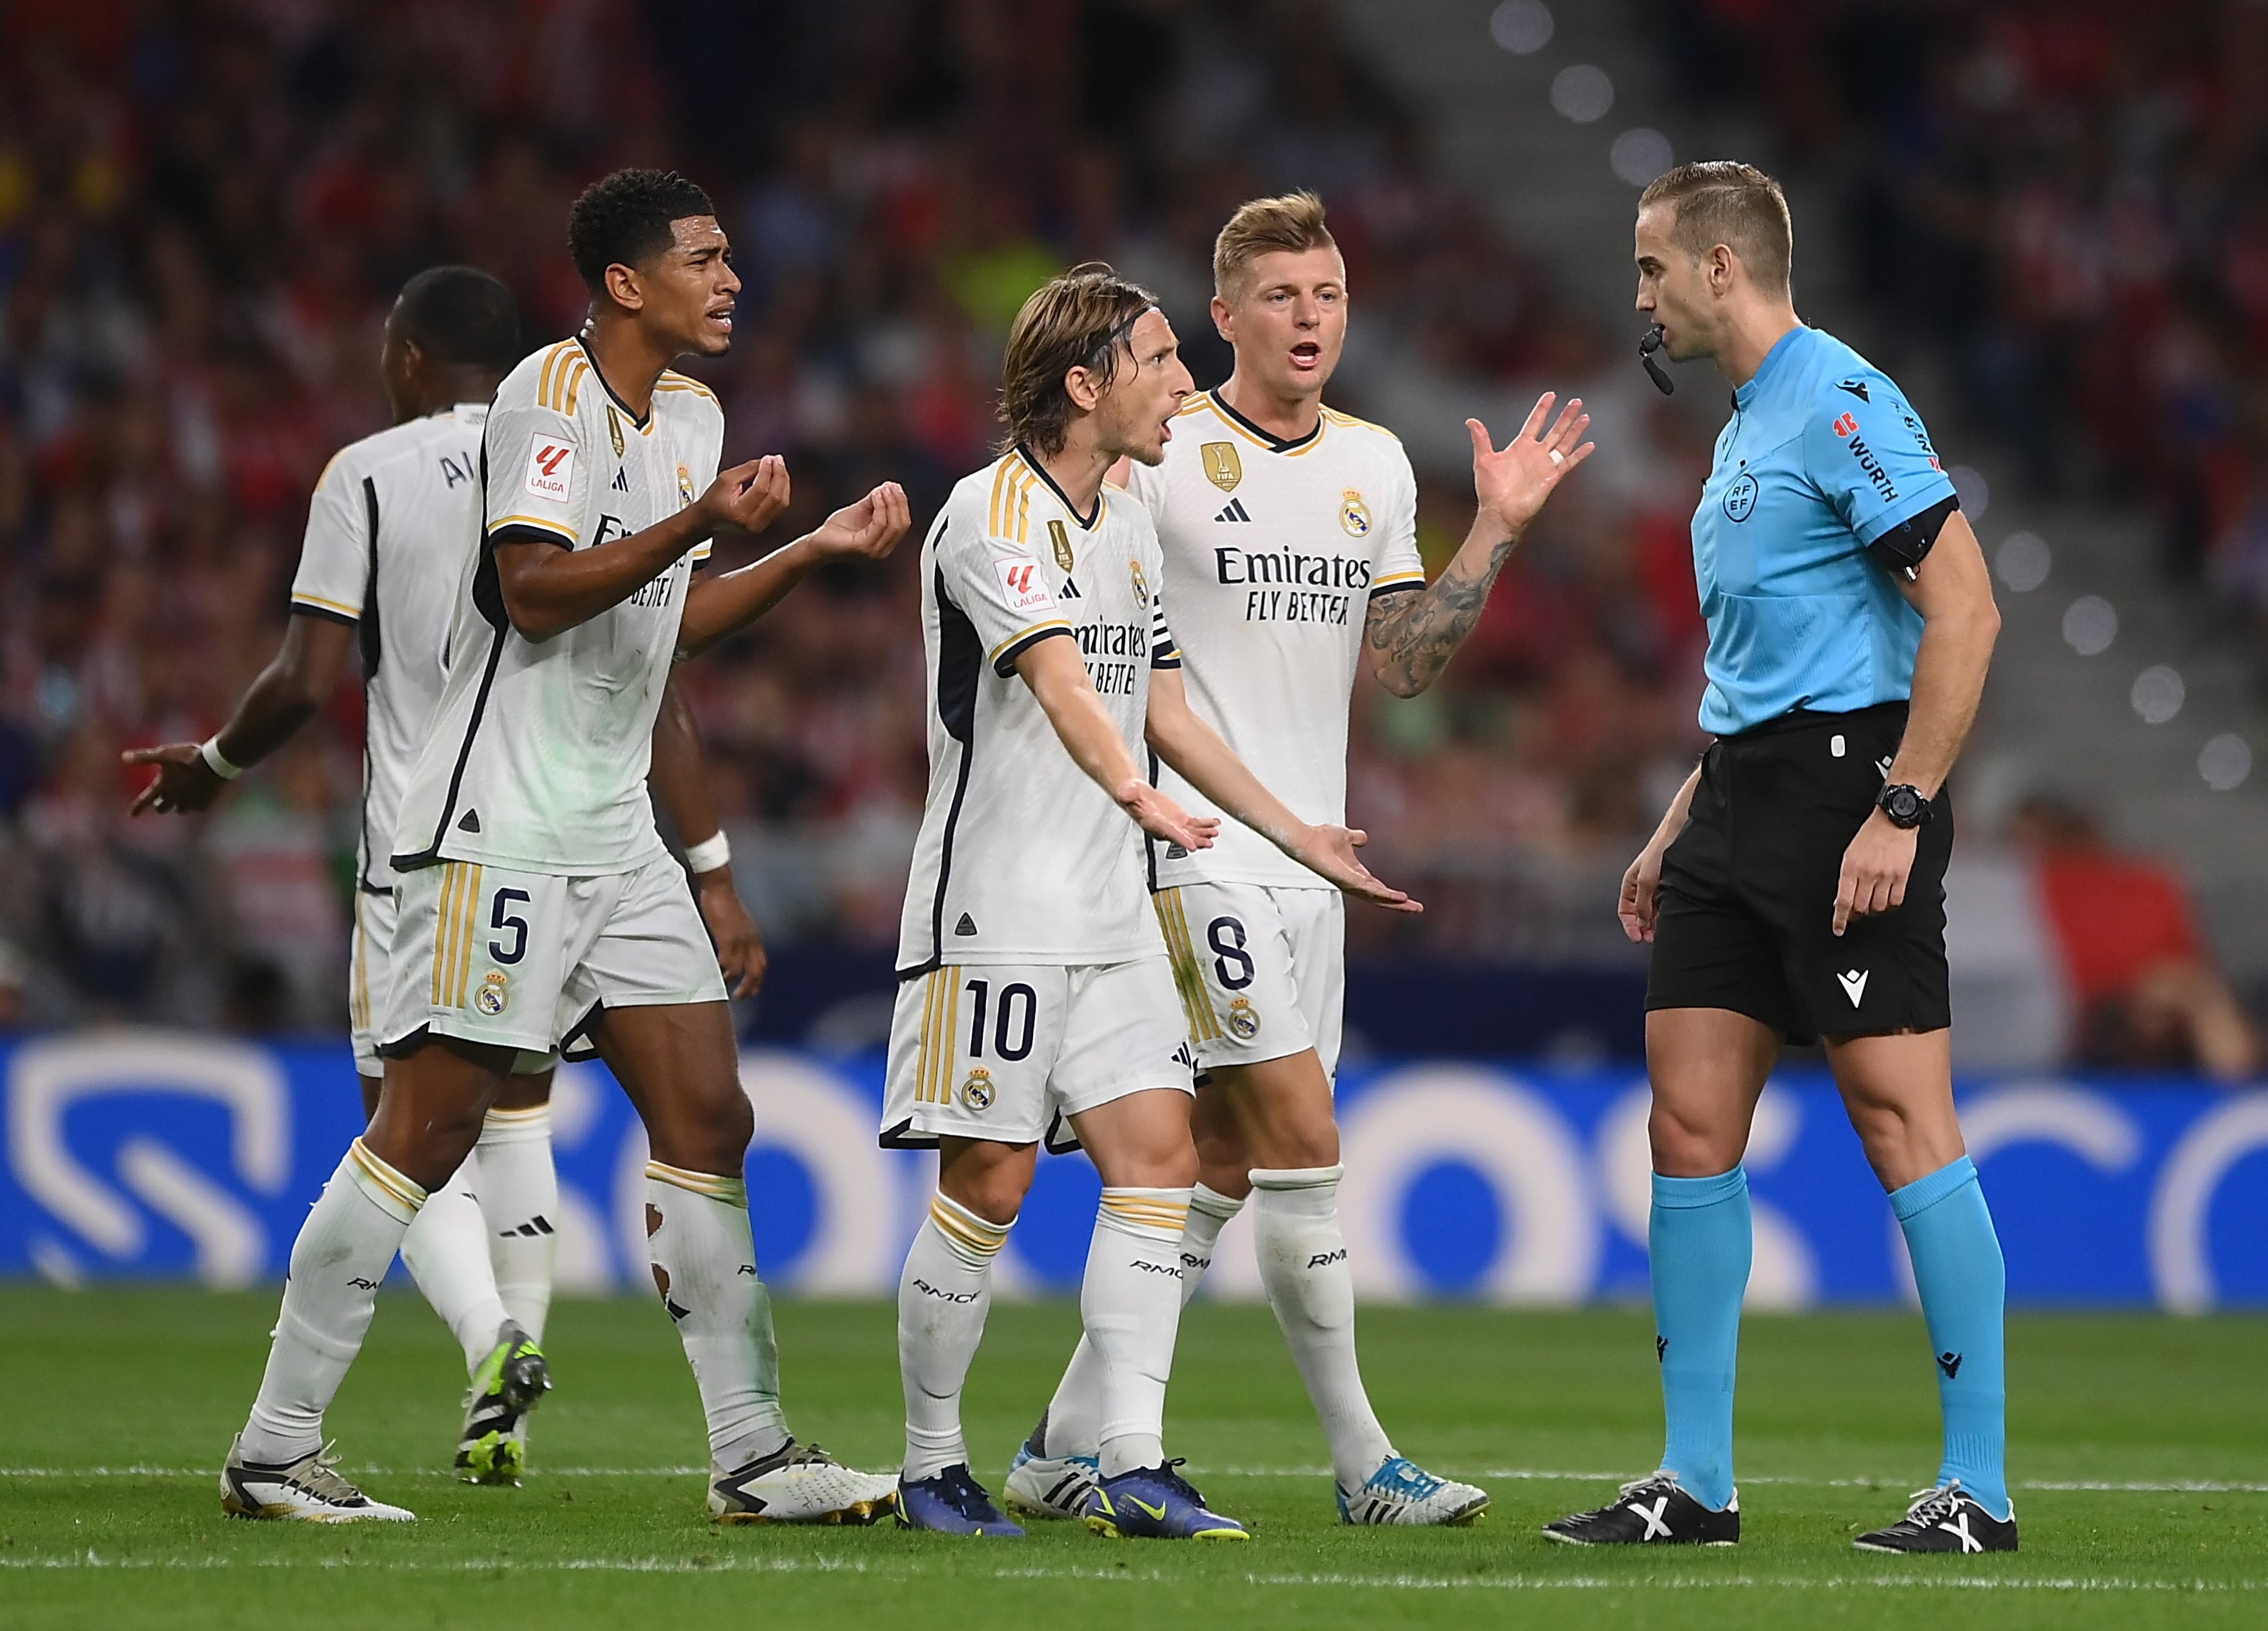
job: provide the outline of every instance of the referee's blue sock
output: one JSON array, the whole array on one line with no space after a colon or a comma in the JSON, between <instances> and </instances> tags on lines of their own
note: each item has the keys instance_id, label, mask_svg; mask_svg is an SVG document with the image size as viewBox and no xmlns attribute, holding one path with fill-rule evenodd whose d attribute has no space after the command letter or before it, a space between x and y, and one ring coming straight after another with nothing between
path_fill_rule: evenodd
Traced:
<instances>
[{"instance_id":1,"label":"referee's blue sock","mask_svg":"<svg viewBox=\"0 0 2268 1631\"><path fill-rule=\"evenodd\" d=\"M1723 1509L1733 1498L1733 1410L1740 1314L1752 1259L1753 1238L1749 1198L1744 1168L1737 1165L1727 1173L1700 1179L1653 1176L1649 1236L1652 1283L1667 1425L1663 1467L1677 1474L1681 1487L1711 1509Z\"/></svg>"},{"instance_id":2,"label":"referee's blue sock","mask_svg":"<svg viewBox=\"0 0 2268 1631\"><path fill-rule=\"evenodd\" d=\"M1966 1155L1890 1194L1889 1201L1904 1233L1938 1369L1944 1439L1940 1485L1955 1478L1993 1517L2007 1518L2011 1509L2005 1470L2004 1258L1973 1163Z\"/></svg>"}]
</instances>

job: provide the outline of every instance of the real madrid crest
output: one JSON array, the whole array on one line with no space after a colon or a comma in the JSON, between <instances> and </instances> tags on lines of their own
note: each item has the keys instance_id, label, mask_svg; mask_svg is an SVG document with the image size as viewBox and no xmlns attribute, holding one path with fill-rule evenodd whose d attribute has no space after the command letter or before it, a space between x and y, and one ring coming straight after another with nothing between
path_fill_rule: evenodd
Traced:
<instances>
[{"instance_id":1,"label":"real madrid crest","mask_svg":"<svg viewBox=\"0 0 2268 1631\"><path fill-rule=\"evenodd\" d=\"M1211 482L1224 492L1233 491L1241 481L1242 472L1238 450L1232 442L1204 443L1200 449L1205 474Z\"/></svg>"},{"instance_id":2,"label":"real madrid crest","mask_svg":"<svg viewBox=\"0 0 2268 1631\"><path fill-rule=\"evenodd\" d=\"M1150 602L1145 572L1139 559L1130 561L1132 592L1138 606L1147 606Z\"/></svg>"},{"instance_id":3,"label":"real madrid crest","mask_svg":"<svg viewBox=\"0 0 2268 1631\"><path fill-rule=\"evenodd\" d=\"M1366 536L1372 527L1372 518L1359 490L1349 489L1343 491L1339 519L1343 529L1351 537L1362 538Z\"/></svg>"},{"instance_id":4,"label":"real madrid crest","mask_svg":"<svg viewBox=\"0 0 2268 1631\"><path fill-rule=\"evenodd\" d=\"M485 977L481 986L474 996L474 1006L483 1015L493 1017L502 1015L509 1005L509 977L501 970L491 970Z\"/></svg>"},{"instance_id":5,"label":"real madrid crest","mask_svg":"<svg viewBox=\"0 0 2268 1631\"><path fill-rule=\"evenodd\" d=\"M982 1067L973 1067L958 1091L963 1107L972 1112L980 1113L989 1109L994 1099L995 1090L990 1073Z\"/></svg>"},{"instance_id":6,"label":"real madrid crest","mask_svg":"<svg viewBox=\"0 0 2268 1631\"><path fill-rule=\"evenodd\" d=\"M1075 556L1064 523L1060 519L1050 519L1048 523L1054 558L1060 570L1067 573L1074 570Z\"/></svg>"},{"instance_id":7,"label":"real madrid crest","mask_svg":"<svg viewBox=\"0 0 2268 1631\"><path fill-rule=\"evenodd\" d=\"M681 463L677 468L677 483L681 508L692 505L696 497L692 476L688 467Z\"/></svg>"},{"instance_id":8,"label":"real madrid crest","mask_svg":"<svg viewBox=\"0 0 2268 1631\"><path fill-rule=\"evenodd\" d=\"M1251 1042L1261 1031L1261 1020L1248 998L1237 997L1231 1001L1225 1021L1227 1030L1241 1041Z\"/></svg>"},{"instance_id":9,"label":"real madrid crest","mask_svg":"<svg viewBox=\"0 0 2268 1631\"><path fill-rule=\"evenodd\" d=\"M614 454L618 460L625 455L625 441L616 409L609 403L607 410L609 432Z\"/></svg>"}]
</instances>

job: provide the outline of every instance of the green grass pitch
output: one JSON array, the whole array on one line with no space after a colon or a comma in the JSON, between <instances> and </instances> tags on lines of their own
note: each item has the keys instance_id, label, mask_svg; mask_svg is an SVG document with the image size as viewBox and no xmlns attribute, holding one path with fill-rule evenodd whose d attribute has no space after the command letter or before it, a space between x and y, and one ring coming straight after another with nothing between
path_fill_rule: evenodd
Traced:
<instances>
[{"instance_id":1,"label":"green grass pitch","mask_svg":"<svg viewBox=\"0 0 2268 1631\"><path fill-rule=\"evenodd\" d=\"M446 1477L462 1378L453 1343L421 1303L391 1292L330 1420L352 1474L421 1515L416 1525L332 1529L229 1521L217 1509L214 1469L256 1385L276 1298L150 1290L71 1293L0 1289L0 1624L11 1627L296 1624L313 1627L840 1625L999 1627L1064 1622L1236 1627L1557 1625L2117 1627L2268 1625L2268 1321L2026 1316L2011 1321L2012 1453L2026 1548L2018 1557L1888 1559L1853 1554L1850 1536L1892 1517L1935 1471L1935 1396L1918 1317L1835 1313L1749 1321L1739 1413L1746 1539L1738 1549L1615 1554L1551 1546L1535 1528L1651 1465L1660 1439L1650 1325L1640 1310L1538 1314L1447 1307L1365 1311L1365 1368L1381 1414L1406 1454L1490 1487L1496 1504L1484 1524L1458 1531L1345 1531L1336 1525L1318 1430L1266 1310L1200 1303L1184 1324L1168 1436L1212 1502L1256 1525L1249 1546L1106 1542L1071 1524L1041 1525L1025 1543L971 1543L892 1531L714 1530L704 1518L698 1404L666 1320L647 1302L563 1303L549 1339L559 1389L534 1419L534 1472L519 1491L464 1488ZM784 1303L778 1316L790 1408L799 1430L863 1465L892 1465L901 1447L892 1310L880 1304ZM995 1307L967 1411L978 1474L995 1487L1075 1337L1076 1310L1056 1303Z\"/></svg>"}]
</instances>

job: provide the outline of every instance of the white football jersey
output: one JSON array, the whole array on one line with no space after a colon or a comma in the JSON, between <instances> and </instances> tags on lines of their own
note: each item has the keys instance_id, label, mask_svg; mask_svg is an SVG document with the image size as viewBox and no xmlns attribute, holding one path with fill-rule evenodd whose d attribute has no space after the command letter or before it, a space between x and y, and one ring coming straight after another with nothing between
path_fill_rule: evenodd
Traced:
<instances>
[{"instance_id":1,"label":"white football jersey","mask_svg":"<svg viewBox=\"0 0 2268 1631\"><path fill-rule=\"evenodd\" d=\"M705 542L608 610L541 643L526 640L510 625L491 557L494 543L517 538L579 550L646 529L692 502L715 478L722 441L723 413L712 392L683 374L663 373L644 422L615 398L581 342L569 339L526 358L499 386L483 432L482 544L468 551L455 608L449 675L439 709L404 796L392 845L397 868L460 860L549 875L593 875L628 871L664 852L645 786L652 733L674 655L691 571L710 550Z\"/></svg>"},{"instance_id":2,"label":"white football jersey","mask_svg":"<svg viewBox=\"0 0 2268 1631\"><path fill-rule=\"evenodd\" d=\"M316 486L291 598L295 611L357 626L365 682L365 742L357 880L364 891L384 892L398 881L387 860L396 813L444 690L448 645L462 565L477 536L481 510L480 446L488 405L469 402L375 433L338 452Z\"/></svg>"},{"instance_id":3,"label":"white football jersey","mask_svg":"<svg viewBox=\"0 0 2268 1631\"><path fill-rule=\"evenodd\" d=\"M1174 419L1162 465L1134 468L1129 487L1155 522L1190 702L1271 792L1305 822L1344 823L1349 707L1371 597L1425 585L1416 542L1416 477L1398 439L1381 428L1326 407L1313 433L1284 442L1239 415L1211 391L1190 398ZM1152 845L1157 889L1211 880L1293 888L1332 887L1257 833L1219 811L1223 824L1215 847L1192 855L1161 843ZM1210 801L1162 765L1159 783L1192 813L1210 811Z\"/></svg>"},{"instance_id":4,"label":"white football jersey","mask_svg":"<svg viewBox=\"0 0 2268 1631\"><path fill-rule=\"evenodd\" d=\"M1148 514L1123 491L1106 485L1085 521L1035 461L1014 451L956 484L921 549L922 609L928 680L930 782L905 903L897 969L902 978L946 965L983 963L1097 964L1163 953L1162 941L1145 893L1140 830L1074 761L1014 665L1022 652L1047 638L1075 638L1101 698L1141 764L1151 670L1179 662L1158 594L1162 563Z\"/></svg>"}]
</instances>

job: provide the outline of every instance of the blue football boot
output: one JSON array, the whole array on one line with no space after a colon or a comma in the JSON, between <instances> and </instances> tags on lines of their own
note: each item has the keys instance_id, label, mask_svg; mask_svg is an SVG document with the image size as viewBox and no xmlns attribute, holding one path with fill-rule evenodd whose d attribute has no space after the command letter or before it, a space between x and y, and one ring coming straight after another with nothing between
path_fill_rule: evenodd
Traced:
<instances>
[{"instance_id":1,"label":"blue football boot","mask_svg":"<svg viewBox=\"0 0 2268 1631\"><path fill-rule=\"evenodd\" d=\"M1177 1458L1157 1466L1101 1479L1089 1499L1085 1519L1093 1532L1112 1538L1218 1540L1247 1540L1250 1534L1240 1523L1208 1509L1199 1494L1174 1471L1184 1463Z\"/></svg>"},{"instance_id":2,"label":"blue football boot","mask_svg":"<svg viewBox=\"0 0 2268 1631\"><path fill-rule=\"evenodd\" d=\"M976 1481L966 1464L955 1464L928 1478L917 1480L900 1478L898 1516L902 1527L954 1534L1000 1538L1023 1538L1025 1531L1002 1514L983 1487Z\"/></svg>"}]
</instances>

